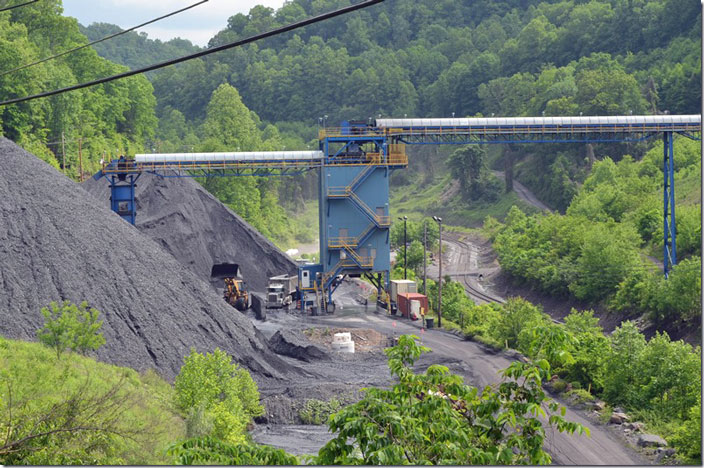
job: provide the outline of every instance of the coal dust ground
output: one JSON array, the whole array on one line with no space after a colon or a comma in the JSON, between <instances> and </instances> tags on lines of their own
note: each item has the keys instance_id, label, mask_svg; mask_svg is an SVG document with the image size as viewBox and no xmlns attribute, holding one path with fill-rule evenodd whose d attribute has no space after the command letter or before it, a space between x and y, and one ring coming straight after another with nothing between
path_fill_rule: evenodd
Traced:
<instances>
[{"instance_id":1,"label":"coal dust ground","mask_svg":"<svg viewBox=\"0 0 704 468\"><path fill-rule=\"evenodd\" d=\"M283 357L288 362L299 365L308 376L287 384L283 383L260 389L268 413L252 432L254 440L298 454L314 454L331 436L324 426L301 426L296 417L297 408L307 399L328 400L332 398L354 401L362 395L357 390L362 387L389 387L392 382L383 352L332 354L332 360L308 363ZM342 284L341 289L349 291L336 299L338 305L334 314L323 316L303 316L281 311L270 313L266 322L254 323L266 337L272 336L280 329L293 330L305 336L304 330L314 328L372 329L392 339L401 334L414 334L420 337L423 344L430 347L433 351L422 356L417 363L417 370L422 371L432 364L446 365L452 372L462 376L467 384L481 388L500 381L499 372L519 357L516 353L492 351L477 343L465 340L444 330L422 330L419 323L387 315L385 310L377 310L375 306L361 306L354 299L354 286ZM627 446L617 432L596 422L586 413L567 407L566 419L584 424L591 432L590 436L566 435L548 427L545 448L552 455L554 464L575 465L641 465L649 462L632 448Z\"/></svg>"}]
</instances>

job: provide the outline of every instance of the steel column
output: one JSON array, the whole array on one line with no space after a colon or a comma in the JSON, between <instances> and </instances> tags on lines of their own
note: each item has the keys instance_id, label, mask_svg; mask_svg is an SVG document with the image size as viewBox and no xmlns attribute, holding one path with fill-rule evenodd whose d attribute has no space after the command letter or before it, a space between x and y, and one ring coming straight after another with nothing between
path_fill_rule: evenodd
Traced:
<instances>
[{"instance_id":1,"label":"steel column","mask_svg":"<svg viewBox=\"0 0 704 468\"><path fill-rule=\"evenodd\" d=\"M110 199L111 203L111 209L129 223L135 225L136 213L135 193L136 181L140 175L129 174L127 175L112 175L109 180L110 182L111 195Z\"/></svg>"},{"instance_id":2,"label":"steel column","mask_svg":"<svg viewBox=\"0 0 704 468\"><path fill-rule=\"evenodd\" d=\"M664 186L663 194L664 212L664 272L666 279L673 266L677 264L676 255L676 229L675 206L674 177L674 163L673 136L672 132L664 132L663 136L664 156L663 160Z\"/></svg>"}]
</instances>

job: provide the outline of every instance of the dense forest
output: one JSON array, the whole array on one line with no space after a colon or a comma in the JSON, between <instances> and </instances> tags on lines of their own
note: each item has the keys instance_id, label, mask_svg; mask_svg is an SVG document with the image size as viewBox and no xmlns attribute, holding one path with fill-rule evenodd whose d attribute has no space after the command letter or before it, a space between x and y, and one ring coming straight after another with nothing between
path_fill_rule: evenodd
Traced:
<instances>
[{"instance_id":1,"label":"dense forest","mask_svg":"<svg viewBox=\"0 0 704 468\"><path fill-rule=\"evenodd\" d=\"M698 113L700 97L700 15L697 1L595 1L411 2L395 0L345 18L341 18L157 72L152 76L160 125L156 139L171 147L190 148L205 117L212 92L225 81L238 90L245 105L264 121L274 123L287 141L281 146L303 149L310 144L320 119L333 126L343 119L387 116L640 114L647 113ZM509 188L514 177L530 187L544 202L563 212L580 184L584 181L595 158L609 156L617 160L624 154L642 157L647 145L559 145L554 147L514 145L492 159L494 169L504 170ZM212 47L350 3L350 1L289 1L279 10L257 6L248 13L229 17L228 25L209 42ZM134 33L95 47L103 56L132 68L144 64L144 57L169 59L185 46L181 40L162 44ZM427 177L414 181L414 174L443 173L422 151L408 174L394 178L392 182L406 186L409 181L428 183ZM279 198L289 200L293 194L298 208L309 184L284 181ZM111 30L105 25L91 25L85 29L92 38ZM671 13L678 10L676 22Z\"/></svg>"},{"instance_id":2,"label":"dense forest","mask_svg":"<svg viewBox=\"0 0 704 468\"><path fill-rule=\"evenodd\" d=\"M319 119L331 126L344 119L382 116L565 115L584 114L698 113L700 96L700 15L698 2L669 0L514 1L442 2L391 0L375 7L246 46L174 66L135 78L1 110L3 132L56 165L64 165L72 176L78 175L78 148L81 144L85 173L95 172L101 159L140 150L189 151L223 145L231 149L251 150L268 148L305 149L313 146ZM503 170L508 188L516 177L551 206L564 212L595 160L608 156L617 161L626 153L639 159L649 147L644 145L602 145L514 146L490 157L491 168ZM9 98L103 76L123 68L110 62L134 68L198 49L186 40L154 41L133 32L94 46L104 61L90 49L14 73L0 76L0 87ZM117 27L109 24L77 25L73 19L62 17L60 0L56 0L2 13L6 70L115 32ZM347 0L294 0L276 10L261 6L229 18L226 27L211 39L211 47L351 3ZM237 197L237 184L252 185L252 181L237 180L210 186L217 195L280 244L293 239L310 241L314 233L297 225L278 210L273 216ZM260 137L252 139L214 135L212 124L206 125L214 94L224 83L235 88ZM314 198L314 178L282 179L275 184L256 182L260 193L259 206L277 198L288 212L301 211L304 200ZM450 170L441 162L447 153L419 151L408 172L391 180L396 184L433 184L427 174L447 175ZM497 182L486 176L485 187L496 192ZM506 214L512 200L503 200L501 218ZM467 213L460 199L458 213Z\"/></svg>"}]
</instances>

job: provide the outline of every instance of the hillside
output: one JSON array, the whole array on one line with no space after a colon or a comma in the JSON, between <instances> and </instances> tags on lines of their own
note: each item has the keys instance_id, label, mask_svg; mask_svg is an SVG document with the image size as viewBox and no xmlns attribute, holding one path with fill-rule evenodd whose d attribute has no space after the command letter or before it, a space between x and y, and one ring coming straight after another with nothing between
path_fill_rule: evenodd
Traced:
<instances>
[{"instance_id":1,"label":"hillside","mask_svg":"<svg viewBox=\"0 0 704 468\"><path fill-rule=\"evenodd\" d=\"M152 77L160 122L157 138L174 142L197 141L184 129L174 140L173 126L195 129L205 120L210 96L224 81L238 89L244 104L266 122L275 123L289 141L280 143L287 148L304 148L322 117L329 126L346 119L366 119L378 116L573 115L672 113L698 113L700 98L700 7L696 0L585 0L439 2L398 0L261 42L160 71ZM650 148L645 142L628 145L513 145L492 155L491 167L524 184L545 203L563 213L595 160L608 156L617 161L627 153L639 159ZM341 0L309 1L295 0L276 10L260 6L229 18L227 27L211 39L211 45L219 45L349 3ZM505 217L510 203L502 198L501 207L489 208L453 201L455 217L471 219L470 225L489 213ZM425 179L414 176L435 170L428 157L412 167L406 180L413 184L412 192L426 195ZM101 53L113 60L121 60L118 54L105 49ZM670 12L678 11L676 22Z\"/></svg>"},{"instance_id":2,"label":"hillside","mask_svg":"<svg viewBox=\"0 0 704 468\"><path fill-rule=\"evenodd\" d=\"M52 349L42 345L0 337L0 364L4 385L1 391L0 412L11 417L3 420L3 445L44 431L49 432L47 436L35 439L29 438L17 453L8 453L0 448L0 459L9 464L59 465L64 464L170 464L173 460L166 453L167 446L186 435L186 423L172 404L173 388L153 372L139 373L132 369L105 364L77 354L65 354L58 360ZM80 424L103 428L104 432L75 429L71 431L58 430L80 427ZM84 411L71 417L71 404ZM82 443L76 443L76 439L82 439Z\"/></svg>"},{"instance_id":3,"label":"hillside","mask_svg":"<svg viewBox=\"0 0 704 468\"><path fill-rule=\"evenodd\" d=\"M113 39L95 44L93 47L100 56L107 58L111 61L126 66L130 69L135 69L195 52L201 49L197 46L193 45L190 41L182 39L174 39L166 41L148 39L147 34L131 31ZM79 25L80 30L91 42L123 31L120 27L106 23L93 23L87 26Z\"/></svg>"}]
</instances>

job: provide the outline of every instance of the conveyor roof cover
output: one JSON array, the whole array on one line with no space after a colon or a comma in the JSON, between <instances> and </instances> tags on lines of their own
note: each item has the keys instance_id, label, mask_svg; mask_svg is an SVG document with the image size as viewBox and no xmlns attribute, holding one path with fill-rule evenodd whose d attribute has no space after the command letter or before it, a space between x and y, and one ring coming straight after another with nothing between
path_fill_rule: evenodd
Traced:
<instances>
[{"instance_id":1,"label":"conveyor roof cover","mask_svg":"<svg viewBox=\"0 0 704 468\"><path fill-rule=\"evenodd\" d=\"M376 119L376 126L384 128L435 128L472 127L527 126L569 126L592 125L638 125L675 124L701 125L701 115L629 115L627 116L575 116L553 117L502 117L480 118L428 118Z\"/></svg>"},{"instance_id":2,"label":"conveyor roof cover","mask_svg":"<svg viewBox=\"0 0 704 468\"><path fill-rule=\"evenodd\" d=\"M270 152L230 152L208 153L170 153L148 154L136 154L135 159L137 163L156 163L179 162L241 162L246 163L267 162L290 161L320 161L323 157L322 151L272 151Z\"/></svg>"}]
</instances>

